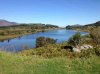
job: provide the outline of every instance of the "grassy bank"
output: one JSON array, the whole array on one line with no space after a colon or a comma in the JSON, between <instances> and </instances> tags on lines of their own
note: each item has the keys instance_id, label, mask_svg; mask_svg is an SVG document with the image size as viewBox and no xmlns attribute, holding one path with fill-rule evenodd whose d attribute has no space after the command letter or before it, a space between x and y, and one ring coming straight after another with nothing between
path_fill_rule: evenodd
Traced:
<instances>
[{"instance_id":1,"label":"grassy bank","mask_svg":"<svg viewBox=\"0 0 100 74\"><path fill-rule=\"evenodd\" d=\"M0 35L0 39L1 41L10 39L18 37L29 34L31 34L42 31L43 30L33 30L35 31L29 30L25 31L21 30L20 31L12 32L15 30L10 31L9 29L10 33L11 34ZM7 33L5 30L4 33ZM16 34L16 32L17 32L17 33ZM13 34L12 35L12 33L13 33Z\"/></svg>"},{"instance_id":2,"label":"grassy bank","mask_svg":"<svg viewBox=\"0 0 100 74\"><path fill-rule=\"evenodd\" d=\"M6 40L14 38L23 36L24 35L33 34L38 32L42 32L52 30L56 30L54 29L44 29L46 30L40 29L41 30L36 29L38 30L24 30L26 31L20 30L20 33L19 31L15 31L17 32L16 34L13 29L12 32L14 34L9 33L11 34L1 35L0 36L0 41ZM4 31L4 33L8 33L6 32ZM58 29L59 29L59 28L58 27ZM9 31L10 31L10 30L9 29Z\"/></svg>"},{"instance_id":3,"label":"grassy bank","mask_svg":"<svg viewBox=\"0 0 100 74\"><path fill-rule=\"evenodd\" d=\"M99 74L100 72L100 57L94 56L90 57L92 58L84 59L86 58L82 59L77 58L71 59L70 59L66 57L61 57L45 59L46 58L35 56L23 56L16 54L7 53L3 52L0 52L0 74Z\"/></svg>"},{"instance_id":4,"label":"grassy bank","mask_svg":"<svg viewBox=\"0 0 100 74\"><path fill-rule=\"evenodd\" d=\"M36 29L34 30L15 30L17 31L13 30L9 30L5 31L6 30L0 30L0 33L3 33L1 32L6 33L4 35L0 35L0 41L6 40L14 38L24 36L22 35L33 34L38 32L42 32L50 30L55 30L53 29L39 29L41 30ZM7 33L8 33L8 34L7 35Z\"/></svg>"},{"instance_id":5,"label":"grassy bank","mask_svg":"<svg viewBox=\"0 0 100 74\"><path fill-rule=\"evenodd\" d=\"M22 24L18 25L10 26L6 26L2 27L4 26L0 27L0 40L4 40L13 38L21 36L28 34L30 34L42 31L43 32L49 30L59 29L59 27L54 25L50 25L40 24Z\"/></svg>"}]
</instances>

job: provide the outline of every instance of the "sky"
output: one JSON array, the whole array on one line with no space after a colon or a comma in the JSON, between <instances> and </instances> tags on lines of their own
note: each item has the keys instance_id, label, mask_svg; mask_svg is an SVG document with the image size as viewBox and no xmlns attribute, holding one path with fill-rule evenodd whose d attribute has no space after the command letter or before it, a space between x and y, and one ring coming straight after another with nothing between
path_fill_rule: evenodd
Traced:
<instances>
[{"instance_id":1,"label":"sky","mask_svg":"<svg viewBox=\"0 0 100 74\"><path fill-rule=\"evenodd\" d=\"M100 21L100 0L0 0L0 19L4 19L10 21L20 23L38 23L51 24L60 26L73 25L78 24L83 25L96 22L96 21Z\"/></svg>"}]
</instances>

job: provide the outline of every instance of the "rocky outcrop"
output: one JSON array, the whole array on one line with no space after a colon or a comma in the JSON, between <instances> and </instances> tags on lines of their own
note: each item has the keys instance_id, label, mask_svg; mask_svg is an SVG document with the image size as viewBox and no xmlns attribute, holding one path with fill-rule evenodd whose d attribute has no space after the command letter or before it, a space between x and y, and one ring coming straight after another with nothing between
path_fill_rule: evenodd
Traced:
<instances>
[{"instance_id":1,"label":"rocky outcrop","mask_svg":"<svg viewBox=\"0 0 100 74\"><path fill-rule=\"evenodd\" d=\"M77 52L81 52L81 50L85 50L93 48L93 46L84 44L85 45L75 47L74 46L73 51Z\"/></svg>"}]
</instances>

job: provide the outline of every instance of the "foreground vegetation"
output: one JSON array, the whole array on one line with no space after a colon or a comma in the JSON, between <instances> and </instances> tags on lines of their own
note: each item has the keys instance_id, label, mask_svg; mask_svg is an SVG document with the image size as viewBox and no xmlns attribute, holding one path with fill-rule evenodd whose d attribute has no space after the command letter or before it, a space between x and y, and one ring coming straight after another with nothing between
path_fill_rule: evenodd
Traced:
<instances>
[{"instance_id":1,"label":"foreground vegetation","mask_svg":"<svg viewBox=\"0 0 100 74\"><path fill-rule=\"evenodd\" d=\"M45 58L38 56L23 56L16 54L7 53L3 52L0 52L0 74L99 74L100 72L100 57L96 56L92 56L89 58L75 58L71 59L66 57L62 57L50 58Z\"/></svg>"}]
</instances>

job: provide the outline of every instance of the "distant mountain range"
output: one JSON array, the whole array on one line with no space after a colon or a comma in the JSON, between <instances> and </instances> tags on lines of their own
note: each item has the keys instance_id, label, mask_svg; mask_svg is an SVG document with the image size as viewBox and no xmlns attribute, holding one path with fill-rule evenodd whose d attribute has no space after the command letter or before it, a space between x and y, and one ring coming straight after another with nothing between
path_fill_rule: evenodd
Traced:
<instances>
[{"instance_id":1,"label":"distant mountain range","mask_svg":"<svg viewBox=\"0 0 100 74\"><path fill-rule=\"evenodd\" d=\"M100 26L100 21L98 21L95 23L84 25L87 26Z\"/></svg>"},{"instance_id":2,"label":"distant mountain range","mask_svg":"<svg viewBox=\"0 0 100 74\"><path fill-rule=\"evenodd\" d=\"M6 20L0 20L0 26L6 26L17 25L19 23L14 22L10 22Z\"/></svg>"},{"instance_id":3,"label":"distant mountain range","mask_svg":"<svg viewBox=\"0 0 100 74\"><path fill-rule=\"evenodd\" d=\"M83 25L70 25L66 26L66 29L70 29L81 28L91 27L95 26L96 27L100 27L100 21L97 21L97 22L89 24Z\"/></svg>"}]
</instances>

